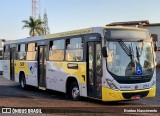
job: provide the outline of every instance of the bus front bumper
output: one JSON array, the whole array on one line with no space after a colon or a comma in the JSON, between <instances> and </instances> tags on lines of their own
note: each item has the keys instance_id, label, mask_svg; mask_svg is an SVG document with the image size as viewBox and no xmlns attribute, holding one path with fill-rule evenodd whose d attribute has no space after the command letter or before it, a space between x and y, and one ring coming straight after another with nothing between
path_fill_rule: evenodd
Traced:
<instances>
[{"instance_id":1,"label":"bus front bumper","mask_svg":"<svg viewBox=\"0 0 160 116\"><path fill-rule=\"evenodd\" d=\"M149 89L140 90L124 91L119 90L117 91L118 90L113 90L108 88L102 87L102 101L116 101L129 100L133 100L132 97L136 97L137 96L141 98L146 97L155 97L156 91L156 86L153 87Z\"/></svg>"}]
</instances>

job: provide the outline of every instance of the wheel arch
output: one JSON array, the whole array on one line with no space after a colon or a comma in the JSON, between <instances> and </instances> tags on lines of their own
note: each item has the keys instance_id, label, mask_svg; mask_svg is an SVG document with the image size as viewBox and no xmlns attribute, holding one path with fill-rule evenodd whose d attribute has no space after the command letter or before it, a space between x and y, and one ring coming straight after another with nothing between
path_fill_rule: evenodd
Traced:
<instances>
[{"instance_id":1,"label":"wheel arch","mask_svg":"<svg viewBox=\"0 0 160 116\"><path fill-rule=\"evenodd\" d=\"M19 83L21 78L20 77L23 73L25 77L25 72L24 71L20 71L19 74Z\"/></svg>"},{"instance_id":2,"label":"wheel arch","mask_svg":"<svg viewBox=\"0 0 160 116\"><path fill-rule=\"evenodd\" d=\"M80 87L79 84L79 83L76 77L72 76L68 76L66 80L66 87L65 85L66 89L66 94L70 93L69 92L70 87L73 82L77 82L78 86ZM80 89L80 88L79 88L79 89Z\"/></svg>"}]
</instances>

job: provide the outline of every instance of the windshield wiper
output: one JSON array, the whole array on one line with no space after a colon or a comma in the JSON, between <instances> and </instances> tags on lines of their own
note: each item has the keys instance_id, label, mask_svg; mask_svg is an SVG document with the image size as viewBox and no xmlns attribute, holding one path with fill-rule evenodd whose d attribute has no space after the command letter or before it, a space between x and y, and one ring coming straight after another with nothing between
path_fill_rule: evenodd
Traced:
<instances>
[{"instance_id":1,"label":"windshield wiper","mask_svg":"<svg viewBox=\"0 0 160 116\"><path fill-rule=\"evenodd\" d=\"M140 52L140 48L136 46L136 56L138 61L140 62L140 58L142 54L143 46L142 44L141 50ZM143 40L138 41L141 42L143 42Z\"/></svg>"},{"instance_id":2,"label":"windshield wiper","mask_svg":"<svg viewBox=\"0 0 160 116\"><path fill-rule=\"evenodd\" d=\"M125 52L127 55L131 57L132 60L133 55L132 54L132 50L130 46L129 47L128 49L127 45L122 41L118 41L121 47Z\"/></svg>"},{"instance_id":3,"label":"windshield wiper","mask_svg":"<svg viewBox=\"0 0 160 116\"><path fill-rule=\"evenodd\" d=\"M130 45L128 49L127 45L122 41L118 41L121 47L124 51L130 58L131 62L131 67L135 67L134 59L134 55L132 54L133 52L133 50Z\"/></svg>"},{"instance_id":4,"label":"windshield wiper","mask_svg":"<svg viewBox=\"0 0 160 116\"><path fill-rule=\"evenodd\" d=\"M136 45L136 52L137 60L140 61L140 58L141 56L139 52L139 49Z\"/></svg>"}]
</instances>

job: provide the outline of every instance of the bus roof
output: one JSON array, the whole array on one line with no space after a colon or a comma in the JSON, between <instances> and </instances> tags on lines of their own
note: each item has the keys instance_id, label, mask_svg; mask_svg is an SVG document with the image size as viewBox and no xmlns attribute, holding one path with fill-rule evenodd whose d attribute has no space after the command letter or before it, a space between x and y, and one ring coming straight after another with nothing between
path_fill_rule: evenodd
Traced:
<instances>
[{"instance_id":1,"label":"bus roof","mask_svg":"<svg viewBox=\"0 0 160 116\"><path fill-rule=\"evenodd\" d=\"M126 27L122 26L106 26L104 27L94 27L83 29L70 31L58 33L46 35L45 38L46 39L56 38L60 37L71 36L75 35L84 34L92 33L97 31L101 31L96 29L100 28L104 29L102 28L107 29L130 29L134 30L132 29L137 30L147 30L145 29L133 27L128 27L124 26Z\"/></svg>"},{"instance_id":2,"label":"bus roof","mask_svg":"<svg viewBox=\"0 0 160 116\"><path fill-rule=\"evenodd\" d=\"M9 40L4 43L6 44L10 44L19 43L28 42L40 40L44 39L44 35L40 35L42 36L29 37L21 39L15 40Z\"/></svg>"},{"instance_id":3,"label":"bus roof","mask_svg":"<svg viewBox=\"0 0 160 116\"><path fill-rule=\"evenodd\" d=\"M141 30L145 30L146 32L146 29L132 27L116 26L105 26L103 27L94 27L83 29L76 30L64 32L52 34L44 35L37 36L33 37L29 37L21 39L15 40L9 40L4 43L7 44L11 44L18 43L29 42L41 40L46 39L57 38L69 36L84 34L94 33L98 32L97 33L99 32L100 34L101 30L99 29L128 29Z\"/></svg>"},{"instance_id":4,"label":"bus roof","mask_svg":"<svg viewBox=\"0 0 160 116\"><path fill-rule=\"evenodd\" d=\"M134 27L121 26L106 26L103 28L108 29L127 29L136 30L149 31L147 29Z\"/></svg>"},{"instance_id":5,"label":"bus roof","mask_svg":"<svg viewBox=\"0 0 160 116\"><path fill-rule=\"evenodd\" d=\"M46 39L55 38L60 37L71 36L76 35L85 34L92 33L92 31L94 27L90 28L89 28L77 30L70 31L58 33L46 35L45 38Z\"/></svg>"}]
</instances>

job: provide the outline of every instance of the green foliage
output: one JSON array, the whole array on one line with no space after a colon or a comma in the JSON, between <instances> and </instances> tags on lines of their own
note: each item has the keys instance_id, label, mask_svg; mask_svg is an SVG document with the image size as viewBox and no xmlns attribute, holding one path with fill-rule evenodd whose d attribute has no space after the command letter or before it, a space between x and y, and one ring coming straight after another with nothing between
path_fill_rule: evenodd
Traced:
<instances>
[{"instance_id":1,"label":"green foliage","mask_svg":"<svg viewBox=\"0 0 160 116\"><path fill-rule=\"evenodd\" d=\"M42 26L43 22L39 19L35 19L31 16L30 15L29 20L25 20L21 21L24 23L24 27L23 25L22 29L27 28L29 28L30 29L29 34L31 36L35 36L44 34L44 28Z\"/></svg>"}]
</instances>

